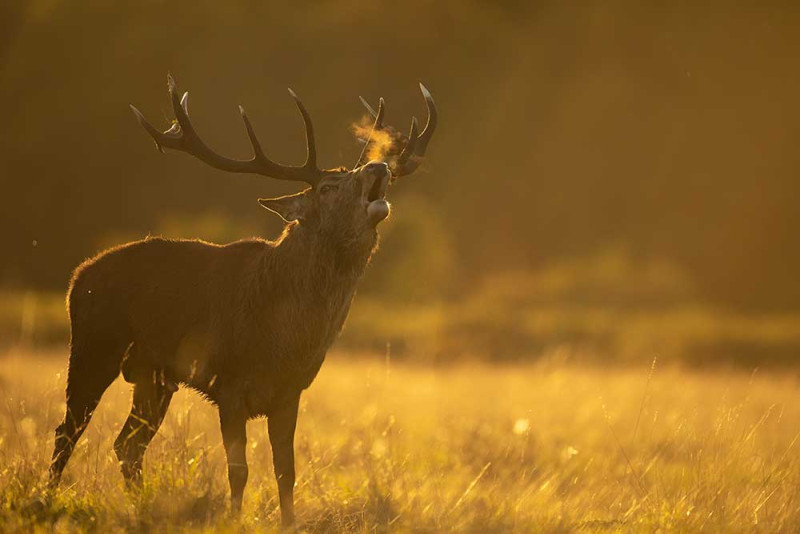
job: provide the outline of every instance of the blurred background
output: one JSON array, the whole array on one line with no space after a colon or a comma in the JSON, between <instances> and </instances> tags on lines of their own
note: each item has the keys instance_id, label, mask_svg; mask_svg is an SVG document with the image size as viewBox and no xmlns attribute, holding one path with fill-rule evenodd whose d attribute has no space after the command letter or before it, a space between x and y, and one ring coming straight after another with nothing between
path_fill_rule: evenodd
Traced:
<instances>
[{"instance_id":1,"label":"blurred background","mask_svg":"<svg viewBox=\"0 0 800 534\"><path fill-rule=\"evenodd\" d=\"M800 359L800 209L800 143L799 5L793 2L651 2L405 1L235 2L10 0L0 8L0 177L4 200L0 215L0 345L60 345L69 337L63 298L72 268L105 247L149 235L206 239L222 243L250 236L276 237L281 221L258 206L255 198L296 192L297 184L219 172L185 155L158 153L127 107L132 102L160 128L171 120L165 73L172 72L181 90L190 90L193 121L208 144L227 156L249 158L249 146L236 106L245 106L268 155L283 163L300 163L304 155L303 126L285 87L291 86L303 99L315 122L322 166L352 165L360 153L351 128L364 114L356 96L387 100L388 122L405 130L412 115L426 116L417 81L423 81L435 96L442 119L423 169L390 190L395 214L382 228L383 244L361 287L339 347L431 361L473 358L513 360L549 357L625 362L664 359L690 364L779 365Z\"/></svg>"}]
</instances>

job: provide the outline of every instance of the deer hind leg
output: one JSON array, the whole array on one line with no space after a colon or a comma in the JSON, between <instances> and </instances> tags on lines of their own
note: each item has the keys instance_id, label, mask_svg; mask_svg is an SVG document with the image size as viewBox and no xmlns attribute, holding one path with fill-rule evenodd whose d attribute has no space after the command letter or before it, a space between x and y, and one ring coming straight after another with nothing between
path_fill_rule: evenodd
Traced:
<instances>
[{"instance_id":1,"label":"deer hind leg","mask_svg":"<svg viewBox=\"0 0 800 534\"><path fill-rule=\"evenodd\" d=\"M138 484L141 480L143 457L148 446L157 432L165 416L174 392L164 386L159 378L155 375L148 381L140 382L134 385L132 408L122 430L115 441L114 449L119 460L123 476L128 484Z\"/></svg>"},{"instance_id":2,"label":"deer hind leg","mask_svg":"<svg viewBox=\"0 0 800 534\"><path fill-rule=\"evenodd\" d=\"M231 509L233 513L237 513L241 510L243 494L247 481L249 472L246 459L247 438L246 433L247 414L239 405L222 402L219 407L221 431L227 458L229 483L231 494Z\"/></svg>"},{"instance_id":3,"label":"deer hind leg","mask_svg":"<svg viewBox=\"0 0 800 534\"><path fill-rule=\"evenodd\" d=\"M51 487L57 485L79 439L86 428L104 392L119 374L119 364L126 348L124 343L107 340L90 345L73 342L70 357L66 395L66 412L62 422L55 431L55 442L51 465L49 471L49 483Z\"/></svg>"}]
</instances>

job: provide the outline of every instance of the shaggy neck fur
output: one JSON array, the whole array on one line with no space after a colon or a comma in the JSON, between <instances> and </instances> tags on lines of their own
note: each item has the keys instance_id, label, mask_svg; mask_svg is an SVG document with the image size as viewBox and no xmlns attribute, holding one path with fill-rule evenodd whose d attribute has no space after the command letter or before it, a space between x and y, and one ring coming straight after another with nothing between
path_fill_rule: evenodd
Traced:
<instances>
[{"instance_id":1,"label":"shaggy neck fur","mask_svg":"<svg viewBox=\"0 0 800 534\"><path fill-rule=\"evenodd\" d=\"M269 268L260 271L269 275L269 279L261 282L269 284L279 283L289 284L297 290L307 290L320 296L339 291L352 292L356 283L363 273L377 244L377 232L373 229L367 234L349 235L345 233L331 234L296 223L287 225L268 257Z\"/></svg>"},{"instance_id":2,"label":"shaggy neck fur","mask_svg":"<svg viewBox=\"0 0 800 534\"><path fill-rule=\"evenodd\" d=\"M258 289L246 296L255 319L259 325L257 337L269 348L271 367L284 370L297 378L299 387L307 387L317 372L326 352L343 326L359 279L363 273L377 244L377 232L373 229L354 238L351 234L337 237L325 234L314 228L295 223L288 225L279 239L264 251L255 284Z\"/></svg>"}]
</instances>

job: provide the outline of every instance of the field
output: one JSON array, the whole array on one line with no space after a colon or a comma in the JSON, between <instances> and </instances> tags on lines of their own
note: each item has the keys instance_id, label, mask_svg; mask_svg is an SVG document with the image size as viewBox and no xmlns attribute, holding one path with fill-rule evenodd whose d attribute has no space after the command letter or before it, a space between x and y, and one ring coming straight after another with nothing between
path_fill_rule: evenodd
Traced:
<instances>
[{"instance_id":1,"label":"field","mask_svg":"<svg viewBox=\"0 0 800 534\"><path fill-rule=\"evenodd\" d=\"M692 371L661 367L619 368L569 364L556 355L531 365L462 364L438 367L396 362L385 356L346 357L334 353L303 399L296 443L298 475L296 498L301 530L312 532L338 531L611 532L631 531L796 532L800 527L800 447L797 443L800 402L797 372ZM145 459L145 484L140 493L125 493L111 445L129 409L130 387L118 381L108 391L68 467L60 489L48 495L42 486L53 442L52 432L62 415L66 354L11 350L0 358L0 523L3 531L149 530L156 531L274 531L278 524L277 496L264 420L248 424L250 477L241 517L228 515L224 456L214 409L195 394L181 390Z\"/></svg>"}]
</instances>

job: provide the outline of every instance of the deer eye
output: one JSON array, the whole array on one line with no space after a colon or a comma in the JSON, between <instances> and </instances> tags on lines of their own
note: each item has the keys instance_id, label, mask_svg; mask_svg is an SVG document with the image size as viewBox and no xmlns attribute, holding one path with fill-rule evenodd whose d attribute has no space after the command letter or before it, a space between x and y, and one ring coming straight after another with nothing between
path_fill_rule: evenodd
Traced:
<instances>
[{"instance_id":1,"label":"deer eye","mask_svg":"<svg viewBox=\"0 0 800 534\"><path fill-rule=\"evenodd\" d=\"M319 191L321 195L326 195L335 191L338 190L338 185L336 185L326 184L321 187Z\"/></svg>"}]
</instances>

